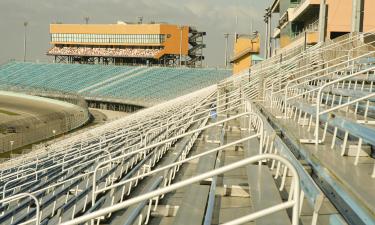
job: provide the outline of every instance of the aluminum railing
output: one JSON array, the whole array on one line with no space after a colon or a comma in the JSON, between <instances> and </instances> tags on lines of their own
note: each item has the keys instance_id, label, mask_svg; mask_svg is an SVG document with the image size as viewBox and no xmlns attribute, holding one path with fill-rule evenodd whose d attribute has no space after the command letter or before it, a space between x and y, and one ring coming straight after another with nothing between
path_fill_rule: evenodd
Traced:
<instances>
[{"instance_id":1,"label":"aluminum railing","mask_svg":"<svg viewBox=\"0 0 375 225\"><path fill-rule=\"evenodd\" d=\"M94 147L96 145L104 144L102 143L104 142L100 142L95 144L94 143ZM114 139L107 139L109 138L105 139L105 142L109 142L107 141L112 140ZM85 150L89 148L87 147L85 148L79 149L81 150ZM66 152L66 154L70 153L74 153L72 152L68 152L70 151ZM120 137L118 134L117 137ZM93 147L93 146L90 146L90 148ZM100 139L100 136L99 139L101 140L103 139ZM126 135L125 133L124 137Z\"/></svg>"},{"instance_id":2,"label":"aluminum railing","mask_svg":"<svg viewBox=\"0 0 375 225\"><path fill-rule=\"evenodd\" d=\"M170 192L189 185L224 173L256 162L269 159L278 161L291 171L293 180L292 181L293 191L291 194L291 198L287 201L245 216L239 218L224 224L231 225L240 224L251 221L284 209L292 208L292 224L297 225L299 222L299 211L300 193L299 176L293 165L286 159L280 156L271 154L264 154L251 157L237 162L190 178L150 192L127 200L109 207L104 208L61 224L64 225L71 225L78 224L104 216L122 209L124 209L130 206L144 201L151 202L153 199Z\"/></svg>"},{"instance_id":3,"label":"aluminum railing","mask_svg":"<svg viewBox=\"0 0 375 225\"><path fill-rule=\"evenodd\" d=\"M58 186L64 185L64 184L76 179L83 178L87 178L90 174L90 172L88 173L76 176L71 179L65 180L61 182L56 183L52 185L36 191L36 192L33 193L38 193L42 191L50 190ZM180 120L177 116L176 119L178 120L174 121L169 121L167 122L171 125L176 124L179 124L175 122L177 122L181 123L185 120ZM197 113L193 114L190 113L190 117L188 118L192 118L195 116L200 115L198 110ZM83 153L76 152L69 152L69 154L76 154L78 155ZM186 112L192 111L191 110L191 108L185 108ZM229 102L228 105L229 106L235 103L233 102ZM156 127L157 126L164 123L155 123ZM183 126L178 126L176 127L173 128L176 129L181 127ZM63 155L62 159L63 163L65 161ZM109 154L113 155L113 151ZM73 170L75 169L73 168L68 168ZM186 117L185 115L181 114L181 116L185 116ZM169 118L167 117L165 118L169 120ZM126 154L128 152L122 152ZM193 122L195 121L191 121L189 122ZM100 144L97 145L100 146ZM77 159L77 157L74 158ZM218 108L220 107L215 107Z\"/></svg>"},{"instance_id":4,"label":"aluminum railing","mask_svg":"<svg viewBox=\"0 0 375 225\"><path fill-rule=\"evenodd\" d=\"M116 124L117 122L119 127L121 125L122 124L117 121L113 123L112 122L112 126ZM31 160L33 160L36 158L32 157ZM86 139L88 138L85 138L85 141L88 141L90 141ZM68 146L72 144L64 144ZM154 118L150 118L153 119L154 119L155 115L152 117ZM184 98L178 98L181 100ZM43 153L43 157L45 154L46 153ZM51 148L54 148L52 145ZM57 148L60 148L58 145ZM127 120L129 119L125 119L125 121ZM100 135L97 136L100 137ZM23 164L23 162L20 163ZM171 101L174 102L176 101ZM166 104L161 104L164 105ZM144 111L146 111L145 109ZM31 163L33 163L32 161Z\"/></svg>"},{"instance_id":5,"label":"aluminum railing","mask_svg":"<svg viewBox=\"0 0 375 225\"><path fill-rule=\"evenodd\" d=\"M74 180L82 178L86 178L87 179L90 174L90 172L59 182L55 183L54 184L47 187L45 187L34 192L32 192L36 194L39 193L43 191L52 190L57 187ZM69 160L65 160L66 154L77 154L79 158L85 152L79 152L79 148L75 151L65 152L60 159L55 159L59 161L61 165L63 165ZM241 104L236 103L239 101L230 101L225 105L229 107L228 108L220 111L225 112L231 110L237 107L241 106ZM179 124L175 122L182 122L185 120L178 119L178 117L175 118L178 120L172 121L167 117L166 117L168 121L166 122L170 125L177 124ZM201 114L198 110L196 113L188 115L191 116L188 118L193 118L193 117ZM96 145L100 146L103 144L103 140L104 141L109 139L107 138L103 139L99 139L99 142L102 142ZM98 150L98 152L100 151L104 151L106 156L103 157L108 157L108 152L104 150ZM220 109L221 106L216 106L212 108L211 109L211 110L216 109ZM184 126L178 126L176 127L170 127L170 129L177 129ZM119 136L127 133L121 133L121 132L117 135L113 135L115 136ZM198 120L189 120L190 123L196 122ZM188 112L192 110L186 107L186 112ZM164 123L155 123L156 126L161 126L159 125ZM73 172L75 167L73 168L68 168ZM208 106L212 103L210 102L205 105ZM236 94L232 96L239 96L239 94ZM109 154L114 155L114 151ZM185 113L181 113L182 116ZM88 151L90 150L88 149L84 149ZM122 152L126 154L128 152ZM208 116L205 117L208 118ZM74 158L77 159L77 157ZM30 176L30 174L27 175ZM70 146L72 145L67 145Z\"/></svg>"},{"instance_id":6,"label":"aluminum railing","mask_svg":"<svg viewBox=\"0 0 375 225\"><path fill-rule=\"evenodd\" d=\"M81 175L79 175L70 179L62 181L46 187L37 191L33 192L34 194L38 193L42 191L49 190L52 188L55 188L64 184L72 181L78 179L89 176L89 175L93 174L93 171L92 171ZM128 149L133 148L138 146L142 146L138 143L137 144L127 147L126 147L123 149L117 150L121 152L121 155L125 157L137 154L138 153L134 151L136 150L130 151L124 151L124 149ZM211 116L207 115L201 119L200 120L205 119L206 119ZM97 159L101 159L107 157L106 154L105 156L97 158ZM231 107L226 110L232 110L235 108ZM115 157L113 161L119 160L118 159L118 157ZM44 171L48 169L53 168L51 167L42 170ZM36 174L34 173L30 174L27 174L30 176ZM199 121L199 120L196 120L195 121L191 121L191 123ZM56 167L61 166L59 165L54 165L53 167ZM117 152L112 152L112 154L115 154ZM147 149L149 149L148 145L147 147L146 145ZM96 151L98 152L102 151L100 150ZM90 162L88 161L83 164ZM90 160L93 161L95 160Z\"/></svg>"},{"instance_id":7,"label":"aluminum railing","mask_svg":"<svg viewBox=\"0 0 375 225\"><path fill-rule=\"evenodd\" d=\"M371 128L367 131L368 126L375 123L372 118L373 109L371 103L374 97L373 88L373 81L368 79L374 72L374 42L370 37L374 36L373 31L361 34L351 34L337 41L333 41L329 42L324 45L314 49L309 49L300 54L301 59L298 66L289 70L274 74L269 74L269 77L265 79L264 87L265 91L265 102L270 108L271 112L274 110L282 113L285 119L294 119L298 118L298 122L304 127L306 122L307 132L312 128L313 116L315 122L314 135L313 139L299 140L308 143L320 144L324 143L328 127L333 126L333 136L331 148L334 148L337 143L343 141L340 147L342 156L346 155L347 143L350 135L358 138L354 164L358 164L360 154L363 144L368 144L373 145L372 138L365 136L372 132ZM363 132L356 132L333 123L342 118L343 123L353 121L353 126L360 126ZM301 104L300 100L314 108L312 109L307 108ZM343 137L338 138L338 130L345 132ZM304 61L303 57L308 53L311 59ZM324 117L322 132L319 125ZM375 178L375 166L372 175ZM342 117L333 118L337 115ZM320 58L323 60L314 61ZM320 131L324 134L319 135Z\"/></svg>"},{"instance_id":8,"label":"aluminum railing","mask_svg":"<svg viewBox=\"0 0 375 225\"><path fill-rule=\"evenodd\" d=\"M253 116L259 118L257 114L251 113L242 113L237 115L205 126L176 136L160 142L151 145L125 155L120 156L111 160L105 161L97 165L94 172L94 178L96 173L95 171L101 167L106 165L111 162L127 157L131 155L139 153L143 153L145 150L159 146L184 137L204 130L224 123L236 119L238 119L244 116ZM170 164L168 166L151 171L143 175L127 180L115 184L115 185L107 187L103 189L95 190L96 184L96 179L93 179L93 185L94 189L92 199L93 205L95 202L95 195L103 191L111 190L112 188L121 186L133 181L150 175L173 167L174 168L180 165L184 162L186 162L197 158L223 149L232 145L240 143L244 141L249 140L249 138L245 138L244 140L234 142L227 145L222 146L213 150L207 151L197 156L183 160L179 162ZM260 124L260 131L255 135L251 136L251 138L259 137L261 144L263 140L262 135L263 124L261 120L256 121ZM262 153L261 149L259 149L259 152Z\"/></svg>"},{"instance_id":9,"label":"aluminum railing","mask_svg":"<svg viewBox=\"0 0 375 225\"><path fill-rule=\"evenodd\" d=\"M0 203L3 204L9 204L10 202L17 201L24 198L30 198L34 201L36 210L35 218L33 219L31 219L23 223L24 224L29 224L33 222L37 225L41 224L40 223L39 216L40 209L40 205L38 200L34 195L27 193L21 193L16 195L8 197L8 198L0 200Z\"/></svg>"},{"instance_id":10,"label":"aluminum railing","mask_svg":"<svg viewBox=\"0 0 375 225\"><path fill-rule=\"evenodd\" d=\"M157 110L161 111L169 107L174 105L175 103L182 102L187 98L191 99L195 96L199 96L201 94L208 94L212 93L214 87L213 86L193 93L187 96L183 96L170 101L159 105L150 109L146 109L136 115L131 115L119 121L115 121L109 125L101 127L95 128L95 132L99 134L94 136L100 136L100 134L108 130L108 127L112 126L113 127L119 127L123 124L131 120L135 121L139 118L144 118L145 114L148 114L153 117L150 120L157 115ZM15 160L21 160L18 164L24 164L23 158L27 158L27 156L22 156L22 158L13 160L5 164L3 164L5 168L11 168L10 164L17 168ZM78 142L74 140L83 140L81 139L87 140L88 136L93 133L89 131L78 136L70 138L74 142ZM58 149L62 147L59 142L48 147L51 149ZM41 150L36 150L30 157L29 161L35 161L35 153L39 153L37 152ZM40 154L43 158L46 154L46 151L42 150ZM71 145L69 142L65 141L63 143L67 146ZM141 120L144 121L144 119Z\"/></svg>"}]
</instances>

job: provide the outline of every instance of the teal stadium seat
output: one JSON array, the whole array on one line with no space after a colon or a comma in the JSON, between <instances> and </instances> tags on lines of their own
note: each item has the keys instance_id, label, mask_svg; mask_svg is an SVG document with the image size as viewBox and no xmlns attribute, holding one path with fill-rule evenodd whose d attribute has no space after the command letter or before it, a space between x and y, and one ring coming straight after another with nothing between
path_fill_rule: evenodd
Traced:
<instances>
[{"instance_id":1,"label":"teal stadium seat","mask_svg":"<svg viewBox=\"0 0 375 225\"><path fill-rule=\"evenodd\" d=\"M125 99L133 101L141 101L150 105L165 101L217 83L222 80L230 76L231 70L211 68L200 69L184 68L148 67L115 66L109 65L56 64L18 62L10 62L0 66L0 81L1 85L32 88L62 92L79 93L85 96L95 96Z\"/></svg>"}]
</instances>

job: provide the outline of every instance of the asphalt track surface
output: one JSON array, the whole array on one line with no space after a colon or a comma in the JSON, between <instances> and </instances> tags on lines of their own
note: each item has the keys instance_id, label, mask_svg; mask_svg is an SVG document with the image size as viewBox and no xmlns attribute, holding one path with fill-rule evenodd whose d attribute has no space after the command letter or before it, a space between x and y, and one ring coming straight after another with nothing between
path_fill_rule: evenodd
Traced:
<instances>
[{"instance_id":1,"label":"asphalt track surface","mask_svg":"<svg viewBox=\"0 0 375 225\"><path fill-rule=\"evenodd\" d=\"M69 132L82 126L89 122L89 115L87 110L79 106L65 102L51 99L9 92L0 91L0 153L4 153L36 143Z\"/></svg>"},{"instance_id":2,"label":"asphalt track surface","mask_svg":"<svg viewBox=\"0 0 375 225\"><path fill-rule=\"evenodd\" d=\"M26 99L21 97L0 95L0 124L7 124L11 125L12 121L16 121L20 119L34 118L37 119L45 115L60 113L64 111L70 111L73 109L60 105L46 102L35 100Z\"/></svg>"}]
</instances>

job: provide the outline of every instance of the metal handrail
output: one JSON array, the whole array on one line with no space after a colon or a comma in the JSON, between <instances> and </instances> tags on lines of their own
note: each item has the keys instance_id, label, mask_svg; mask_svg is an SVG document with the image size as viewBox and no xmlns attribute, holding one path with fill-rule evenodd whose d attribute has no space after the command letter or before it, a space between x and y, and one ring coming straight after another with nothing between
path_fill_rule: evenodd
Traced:
<instances>
[{"instance_id":1,"label":"metal handrail","mask_svg":"<svg viewBox=\"0 0 375 225\"><path fill-rule=\"evenodd\" d=\"M134 116L129 116L123 119L122 121L128 121L133 118L135 119L135 117L145 113L155 112L154 110L163 109L163 106L165 109L165 106L169 104L170 105L174 103L174 102L185 101L192 96L197 96L203 93L204 94L208 93L209 92L211 93L213 90L213 86L206 88L193 93L188 96L189 97L184 96L177 98L166 103L163 103L157 106L153 107L153 110L151 110L146 109ZM47 153L43 152L41 153L44 155ZM84 132L88 134L92 132ZM116 123L111 124L113 125L117 123L117 121L116 121ZM98 130L102 129L100 128L96 129ZM177 107L176 107L177 109L179 108ZM105 126L108 127L108 126L109 125ZM72 138L74 138L73 136ZM19 160L18 158L17 160Z\"/></svg>"},{"instance_id":2,"label":"metal handrail","mask_svg":"<svg viewBox=\"0 0 375 225\"><path fill-rule=\"evenodd\" d=\"M20 187L34 182L38 180L38 174L36 173L31 173L33 174L28 174L24 176L19 177L15 179L10 180L5 183L3 187L2 198L5 199L6 192L17 188L18 187ZM13 189L7 190L6 191L6 186L16 181L21 180L27 177L31 176L34 175L35 175L35 180L33 181L27 182L20 185L12 188Z\"/></svg>"},{"instance_id":3,"label":"metal handrail","mask_svg":"<svg viewBox=\"0 0 375 225\"><path fill-rule=\"evenodd\" d=\"M18 178L18 174L23 173L29 171L34 171L34 173L36 169L32 168L26 168L26 169L21 171L17 171L17 172L6 175L5 176L0 178L0 181L2 181L7 178L10 178L16 175L17 175L17 179Z\"/></svg>"},{"instance_id":4,"label":"metal handrail","mask_svg":"<svg viewBox=\"0 0 375 225\"><path fill-rule=\"evenodd\" d=\"M254 113L250 113L247 115L251 116L255 116L261 124L259 131L255 134L241 139L239 140L228 143L221 146L190 157L184 159L177 162L171 163L167 165L148 172L128 179L106 187L101 189L96 190L97 193L110 190L116 187L123 186L133 181L138 180L156 173L178 166L182 165L182 164L202 157L203 156L211 154L220 151L225 150L225 148L232 147L230 146L236 145L255 138L260 138L259 150L259 154L262 154L262 147L263 141L262 134L264 133L263 126L263 119L262 121L258 114Z\"/></svg>"},{"instance_id":5,"label":"metal handrail","mask_svg":"<svg viewBox=\"0 0 375 225\"><path fill-rule=\"evenodd\" d=\"M314 72L298 77L287 82L286 88L287 87L288 87L290 83L295 82L302 79L315 75L330 69L338 67L342 65L348 64L348 62L352 62L375 53L371 52L366 52L366 53L346 61L332 65ZM291 77L298 73L303 73L304 71L308 71L311 67L312 66L307 64L307 65L300 67L295 71L290 73L284 76ZM347 57L346 55L342 55L344 56L337 57L330 60L317 65L317 66L322 65L329 65L330 62L339 60L340 59L346 59ZM365 46L369 44L365 44L359 46L353 49L364 47L362 46ZM283 91L284 90L281 90L274 92L274 94L278 93ZM370 43L375 43L375 41L374 41Z\"/></svg>"},{"instance_id":6,"label":"metal handrail","mask_svg":"<svg viewBox=\"0 0 375 225\"><path fill-rule=\"evenodd\" d=\"M144 147L135 151L122 155L100 163L95 166L92 183L93 181L92 200L92 207L95 203L96 191L96 177L97 171L100 167L105 165L113 161L115 161L120 160L135 154L141 153L145 154L146 150L166 144L170 142L189 135L199 131L205 130L206 129L223 123L231 120L245 116L248 116L252 114L248 112L245 112L217 122L198 128L194 130L190 131L184 133L165 140ZM263 133L260 138L260 140L263 140ZM261 129L263 129L263 123L261 123Z\"/></svg>"},{"instance_id":7,"label":"metal handrail","mask_svg":"<svg viewBox=\"0 0 375 225\"><path fill-rule=\"evenodd\" d=\"M316 105L316 116L315 133L314 131L315 137L315 144L318 145L319 139L319 127L320 115L330 112L349 105L375 96L375 92L368 95L361 98L356 99L352 101L348 101L347 103L337 106L329 110L327 110L320 112L321 98L322 91L327 87L345 80L362 74L371 71L375 71L375 66L372 67L350 75L326 83L320 87L317 94Z\"/></svg>"},{"instance_id":8,"label":"metal handrail","mask_svg":"<svg viewBox=\"0 0 375 225\"><path fill-rule=\"evenodd\" d=\"M56 184L48 186L49 187L44 188L34 192L35 193L37 193L43 190L45 190L62 184L66 182L65 180L64 182L60 182ZM74 178L69 179L69 181L74 180L79 178L84 177L90 174L90 172L82 175L80 175ZM38 173L43 171L37 171L31 174L28 174L28 176L35 175L37 176ZM109 150L104 149L96 151L97 152L104 151L108 153L109 154L111 154L107 151ZM89 162L97 160L97 158L93 160L89 160L91 161ZM44 172L46 169L50 169L50 167L48 168L43 169ZM61 163L57 165L58 167ZM103 158L105 157L101 157L99 158ZM64 165L63 163L62 166ZM119 151L121 151L120 149ZM75 159L77 159L76 157ZM54 165L53 167L55 167ZM71 169L70 167L69 169ZM110 158L111 160L111 157Z\"/></svg>"},{"instance_id":9,"label":"metal handrail","mask_svg":"<svg viewBox=\"0 0 375 225\"><path fill-rule=\"evenodd\" d=\"M33 192L33 194L35 194L48 189L62 185L66 183L80 178L85 177L94 173L94 171L90 171L90 172L85 173L69 179L67 180L62 181L49 186L38 190ZM118 150L122 152L126 149L127 149L131 148L140 144L141 143L136 143L136 144L129 146L123 149ZM101 156L100 158L105 158L105 156ZM209 115L206 117L204 117L205 119L209 117ZM94 160L90 160L93 161L98 160L96 159ZM116 153L117 152L113 152L112 154ZM238 105L236 108L239 107ZM230 109L233 110L233 108ZM98 152L100 151L99 149ZM115 159L114 161L116 161Z\"/></svg>"},{"instance_id":10,"label":"metal handrail","mask_svg":"<svg viewBox=\"0 0 375 225\"><path fill-rule=\"evenodd\" d=\"M282 210L289 208L292 208L292 225L298 225L299 221L300 183L299 176L293 165L286 159L280 156L271 154L263 154L244 159L240 161L230 164L208 172L198 175L163 188L144 194L114 205L96 211L76 218L70 221L62 223L62 225L73 225L82 223L114 212L128 207L135 204L152 199L178 189L189 185L224 173L256 162L269 159L278 161L285 165L291 172L293 179L292 183L293 189L292 197L290 200L256 212L229 222L225 225L235 225L250 221L273 213Z\"/></svg>"},{"instance_id":11,"label":"metal handrail","mask_svg":"<svg viewBox=\"0 0 375 225\"><path fill-rule=\"evenodd\" d=\"M365 52L365 53L361 55L346 61L339 63L333 65L317 71L315 71L312 73L307 74L289 81L288 83L296 82L297 81L313 75L318 74L332 68L335 68L339 66L348 64L349 62L353 62L357 60L374 54L374 52ZM333 60L326 61L319 65L328 65L330 62L335 61L342 58L346 59L348 57L344 55L337 58L331 59ZM308 70L308 68L306 69L301 71L301 70L296 71L295 73L300 73ZM365 46L363 45L361 46L357 47L359 48ZM310 65L306 65L307 68ZM293 73L290 75L294 75ZM375 41L372 42L375 43Z\"/></svg>"},{"instance_id":12,"label":"metal handrail","mask_svg":"<svg viewBox=\"0 0 375 225\"><path fill-rule=\"evenodd\" d=\"M94 146L89 146L85 148L82 149L87 149L92 147ZM112 140L113 139L110 139L106 141ZM98 144L99 143L95 144L98 145ZM31 162L31 164L32 164L32 163Z\"/></svg>"},{"instance_id":13,"label":"metal handrail","mask_svg":"<svg viewBox=\"0 0 375 225\"><path fill-rule=\"evenodd\" d=\"M32 193L37 193L41 191L49 189L63 184L67 182L68 181L70 181L84 177L85 177L91 174L93 172L90 172L71 178L68 180L54 184L36 191ZM76 160L83 157L87 157L87 154L84 155L80 156L79 156L73 159L71 159L62 163L59 163L52 166L53 167L59 166L61 165L62 166L66 165L63 163L68 163L68 162ZM136 143L136 144L129 146L114 152L111 154L114 154L121 151L122 153L125 149L129 149L134 147L135 146L139 145L139 143ZM99 150L89 152L88 155L94 154L102 151L106 151L109 155L110 154L107 150L103 149L99 149ZM35 174L46 170L46 169L50 169L52 167L49 167L36 172ZM237 105L237 106L230 108L229 108L224 111L228 110L231 110L240 106L241 105ZM85 162L85 164L97 160L97 157L96 159L90 160L87 162ZM74 167L81 166L81 165L82 164L74 166ZM197 122L195 121L191 121L190 123ZM205 117L203 118L208 118L209 116L209 115ZM106 156L102 156L99 158L103 158ZM119 136L118 134L117 138L118 138L122 135ZM107 141L111 139L106 139ZM89 151L90 151L90 149L86 149ZM71 169L72 169L72 167L68 168ZM174 123L176 122L175 120Z\"/></svg>"},{"instance_id":14,"label":"metal handrail","mask_svg":"<svg viewBox=\"0 0 375 225\"><path fill-rule=\"evenodd\" d=\"M33 194L27 193L21 193L16 195L8 197L8 198L0 200L0 203L6 204L10 202L14 201L27 197L31 198L35 202L36 208L36 212L35 219L31 219L23 223L24 224L28 224L35 221L35 224L38 225L40 224L40 205L38 200Z\"/></svg>"},{"instance_id":15,"label":"metal handrail","mask_svg":"<svg viewBox=\"0 0 375 225\"><path fill-rule=\"evenodd\" d=\"M287 101L312 92L319 89L319 88L314 89L312 90L308 90L302 93L295 95L291 97L288 97L288 88L294 88L303 85L312 81L318 80L324 77L336 74L336 73L341 71L344 69L353 69L355 65L350 65L346 67L342 68L337 69L339 70L332 71L328 73L323 73L322 75L314 76L310 80L304 81L298 84L296 84L291 87L289 87L290 83L296 81L323 72L333 67L334 67L338 66L336 65L312 73L291 81L288 81L285 87L282 91L284 92L284 103L285 101L284 109L284 113L285 119L287 116L287 109L286 111L287 105ZM361 56L357 58L355 59L358 59L363 57L365 56ZM374 53L367 53L366 56ZM343 62L345 63L340 63L343 64L347 64L347 62Z\"/></svg>"},{"instance_id":16,"label":"metal handrail","mask_svg":"<svg viewBox=\"0 0 375 225\"><path fill-rule=\"evenodd\" d=\"M330 50L336 47L338 48L344 44L353 42L355 40L360 40L365 37L372 35L374 34L369 31L369 32L356 34L345 39L341 40L337 42L333 42L320 46L322 44L318 43L318 44L313 47L306 50L306 51L296 55L290 59L283 61L283 64L288 64L297 60L298 61L301 57L301 55L313 54L315 50L317 53ZM256 67L260 67L261 71L266 70L267 72L275 66L273 65L277 63L272 61L278 61L278 59L279 55L275 55L270 59L266 61L264 61L256 65L257 66L253 68L253 70L258 68ZM320 48L314 49L315 46L317 46ZM266 63L267 65L265 68L264 65L262 65Z\"/></svg>"}]
</instances>

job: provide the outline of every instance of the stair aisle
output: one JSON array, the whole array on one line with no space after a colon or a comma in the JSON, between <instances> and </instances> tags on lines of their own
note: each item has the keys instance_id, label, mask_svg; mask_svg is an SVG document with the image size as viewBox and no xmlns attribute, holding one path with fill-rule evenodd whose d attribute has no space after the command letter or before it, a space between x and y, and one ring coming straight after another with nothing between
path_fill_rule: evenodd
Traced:
<instances>
[{"instance_id":1,"label":"stair aisle","mask_svg":"<svg viewBox=\"0 0 375 225\"><path fill-rule=\"evenodd\" d=\"M212 224L221 224L251 213L252 211L251 200L249 194L249 189L246 172L246 168L242 167L228 172L218 177L217 188L217 194L215 200L215 209ZM241 145L229 147L221 152L220 162L219 167L224 166L241 160L245 158L243 146ZM239 121L237 120L229 121L225 128L226 132L224 139L224 144L232 142L241 139L241 130ZM255 224L252 222L248 222L247 224Z\"/></svg>"}]
</instances>

